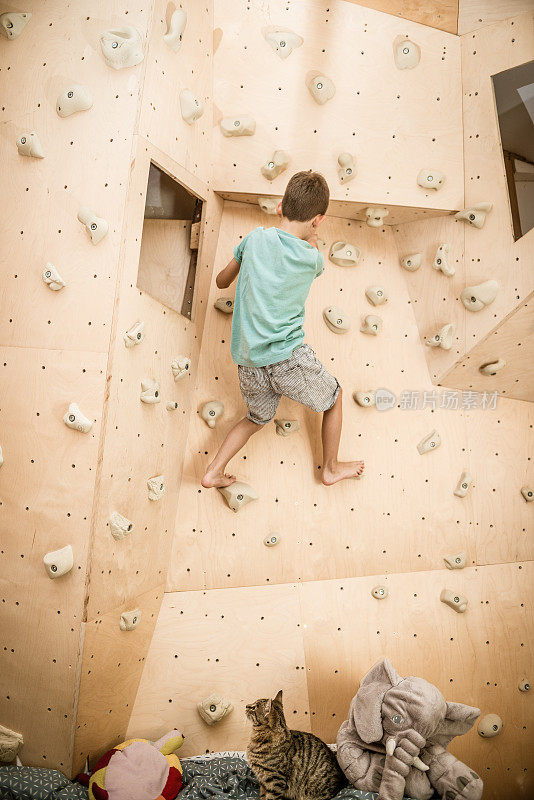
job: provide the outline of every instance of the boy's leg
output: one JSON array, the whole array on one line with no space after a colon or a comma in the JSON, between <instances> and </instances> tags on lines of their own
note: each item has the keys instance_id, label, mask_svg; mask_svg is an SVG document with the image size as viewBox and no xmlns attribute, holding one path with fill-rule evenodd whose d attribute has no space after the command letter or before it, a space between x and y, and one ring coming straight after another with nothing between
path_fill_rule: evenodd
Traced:
<instances>
[{"instance_id":1,"label":"boy's leg","mask_svg":"<svg viewBox=\"0 0 534 800\"><path fill-rule=\"evenodd\" d=\"M236 478L234 475L229 475L225 474L226 467L231 458L237 454L248 441L251 435L260 429L261 425L255 423L245 417L238 422L228 433L215 457L208 467L207 471L201 482L205 488L219 488L227 486L235 482Z\"/></svg>"},{"instance_id":2,"label":"boy's leg","mask_svg":"<svg viewBox=\"0 0 534 800\"><path fill-rule=\"evenodd\" d=\"M364 471L364 461L339 462L337 458L342 426L342 391L340 386L338 396L333 406L323 413L322 430L323 460L322 481L324 485L331 485L346 478L358 478Z\"/></svg>"}]
</instances>

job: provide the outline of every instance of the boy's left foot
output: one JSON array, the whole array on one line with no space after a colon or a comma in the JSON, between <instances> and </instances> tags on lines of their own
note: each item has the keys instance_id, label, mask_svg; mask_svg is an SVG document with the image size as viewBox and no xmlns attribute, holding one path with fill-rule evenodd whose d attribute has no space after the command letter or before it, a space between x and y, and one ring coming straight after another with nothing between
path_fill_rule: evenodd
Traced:
<instances>
[{"instance_id":1,"label":"boy's left foot","mask_svg":"<svg viewBox=\"0 0 534 800\"><path fill-rule=\"evenodd\" d=\"M351 478L360 478L364 470L364 461L355 461L351 462L339 462L331 467L323 467L322 482L325 485L332 485L344 479Z\"/></svg>"},{"instance_id":2,"label":"boy's left foot","mask_svg":"<svg viewBox=\"0 0 534 800\"><path fill-rule=\"evenodd\" d=\"M229 486L236 481L236 476L217 472L208 471L204 476L201 483L204 488L221 488Z\"/></svg>"}]
</instances>

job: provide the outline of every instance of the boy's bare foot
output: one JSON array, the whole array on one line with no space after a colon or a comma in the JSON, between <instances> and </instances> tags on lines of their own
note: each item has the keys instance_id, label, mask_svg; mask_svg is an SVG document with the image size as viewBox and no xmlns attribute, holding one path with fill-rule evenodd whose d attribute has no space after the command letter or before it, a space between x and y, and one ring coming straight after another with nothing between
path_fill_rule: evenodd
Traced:
<instances>
[{"instance_id":1,"label":"boy's bare foot","mask_svg":"<svg viewBox=\"0 0 534 800\"><path fill-rule=\"evenodd\" d=\"M359 478L362 474L364 470L364 461L353 461L351 462L337 462L331 466L324 466L322 476L322 483L325 485L332 485L346 478Z\"/></svg>"},{"instance_id":2,"label":"boy's bare foot","mask_svg":"<svg viewBox=\"0 0 534 800\"><path fill-rule=\"evenodd\" d=\"M222 488L230 485L236 481L236 476L208 470L201 481L202 486L206 488Z\"/></svg>"}]
</instances>

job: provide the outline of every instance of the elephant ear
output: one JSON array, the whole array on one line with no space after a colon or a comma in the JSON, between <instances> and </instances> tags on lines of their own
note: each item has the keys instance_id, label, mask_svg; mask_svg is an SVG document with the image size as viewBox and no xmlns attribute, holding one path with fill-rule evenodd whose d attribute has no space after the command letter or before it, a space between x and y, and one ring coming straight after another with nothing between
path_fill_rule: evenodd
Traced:
<instances>
[{"instance_id":1,"label":"elephant ear","mask_svg":"<svg viewBox=\"0 0 534 800\"><path fill-rule=\"evenodd\" d=\"M445 717L437 727L435 733L431 736L432 741L446 747L454 737L461 735L469 731L480 715L480 709L459 703L451 702L447 702L447 709Z\"/></svg>"},{"instance_id":2,"label":"elephant ear","mask_svg":"<svg viewBox=\"0 0 534 800\"><path fill-rule=\"evenodd\" d=\"M350 719L363 742L370 743L379 741L383 735L381 708L384 696L391 687L403 681L386 657L375 664L362 680L358 691L351 704Z\"/></svg>"}]
</instances>

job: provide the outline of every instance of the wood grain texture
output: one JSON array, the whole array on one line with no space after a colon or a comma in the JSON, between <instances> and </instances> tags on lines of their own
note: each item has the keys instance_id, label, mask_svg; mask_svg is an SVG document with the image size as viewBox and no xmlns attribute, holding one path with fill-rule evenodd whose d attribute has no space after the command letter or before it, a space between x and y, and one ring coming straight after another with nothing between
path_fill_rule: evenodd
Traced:
<instances>
[{"instance_id":1,"label":"wood grain texture","mask_svg":"<svg viewBox=\"0 0 534 800\"><path fill-rule=\"evenodd\" d=\"M190 241L191 229L191 220L154 220L144 219L137 280L137 287L170 309L180 314L186 283L191 255Z\"/></svg>"},{"instance_id":2,"label":"wood grain texture","mask_svg":"<svg viewBox=\"0 0 534 800\"><path fill-rule=\"evenodd\" d=\"M532 10L532 0L458 0L458 34L461 35L469 33L483 27L507 20L512 17Z\"/></svg>"},{"instance_id":3,"label":"wood grain texture","mask_svg":"<svg viewBox=\"0 0 534 800\"><path fill-rule=\"evenodd\" d=\"M347 0L358 5L384 12L408 20L455 34L458 32L458 5L461 0Z\"/></svg>"}]
</instances>

